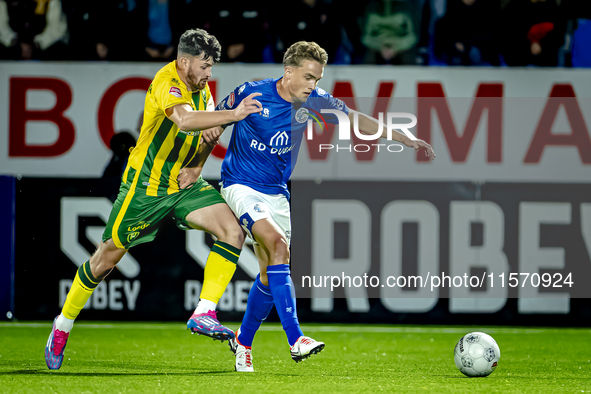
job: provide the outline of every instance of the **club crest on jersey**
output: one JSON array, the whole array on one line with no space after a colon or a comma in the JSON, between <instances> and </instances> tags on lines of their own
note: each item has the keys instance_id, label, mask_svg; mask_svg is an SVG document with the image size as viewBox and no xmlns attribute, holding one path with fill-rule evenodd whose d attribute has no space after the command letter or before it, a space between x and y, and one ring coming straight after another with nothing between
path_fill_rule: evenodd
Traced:
<instances>
[{"instance_id":1,"label":"club crest on jersey","mask_svg":"<svg viewBox=\"0 0 591 394\"><path fill-rule=\"evenodd\" d=\"M233 107L235 101L235 97L234 92L231 92L228 98L227 103L229 108Z\"/></svg>"},{"instance_id":2,"label":"club crest on jersey","mask_svg":"<svg viewBox=\"0 0 591 394\"><path fill-rule=\"evenodd\" d=\"M135 233L128 234L127 238L127 242L130 242L139 236L140 233L138 232L133 232Z\"/></svg>"},{"instance_id":3,"label":"club crest on jersey","mask_svg":"<svg viewBox=\"0 0 591 394\"><path fill-rule=\"evenodd\" d=\"M299 123L303 123L307 121L309 116L309 113L307 109L302 107L303 108L298 109L295 115L295 120Z\"/></svg>"},{"instance_id":4,"label":"club crest on jersey","mask_svg":"<svg viewBox=\"0 0 591 394\"><path fill-rule=\"evenodd\" d=\"M170 87L169 91L169 95L170 94L178 98L180 98L182 97L182 93L180 88L176 87L172 86L174 87Z\"/></svg>"}]
</instances>

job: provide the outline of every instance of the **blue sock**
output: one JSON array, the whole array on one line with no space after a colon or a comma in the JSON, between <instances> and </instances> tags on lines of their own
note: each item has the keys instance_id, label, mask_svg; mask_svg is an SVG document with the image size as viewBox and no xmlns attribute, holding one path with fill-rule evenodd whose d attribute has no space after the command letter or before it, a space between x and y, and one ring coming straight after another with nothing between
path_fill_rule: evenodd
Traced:
<instances>
[{"instance_id":1,"label":"blue sock","mask_svg":"<svg viewBox=\"0 0 591 394\"><path fill-rule=\"evenodd\" d=\"M267 317L273 306L273 297L269 287L264 285L260 280L260 275L257 275L256 279L249 293L246 309L239 332L238 341L244 346L251 347L256 332L262 323Z\"/></svg>"},{"instance_id":2,"label":"blue sock","mask_svg":"<svg viewBox=\"0 0 591 394\"><path fill-rule=\"evenodd\" d=\"M285 264L267 266L267 275L270 289L273 296L273 300L284 330L286 332L289 344L293 346L298 339L303 334L300 328L297 316L296 305L295 292L291 278L290 273L289 265Z\"/></svg>"}]
</instances>

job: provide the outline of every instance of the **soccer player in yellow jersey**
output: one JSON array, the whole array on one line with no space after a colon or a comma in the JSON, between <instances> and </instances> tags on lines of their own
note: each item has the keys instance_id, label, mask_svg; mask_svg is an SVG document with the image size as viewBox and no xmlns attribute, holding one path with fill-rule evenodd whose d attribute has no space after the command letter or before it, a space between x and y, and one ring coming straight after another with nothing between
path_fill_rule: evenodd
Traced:
<instances>
[{"instance_id":1,"label":"soccer player in yellow jersey","mask_svg":"<svg viewBox=\"0 0 591 394\"><path fill-rule=\"evenodd\" d=\"M200 29L187 30L180 38L177 59L164 67L157 73L146 94L143 126L136 146L132 151L122 178L119 194L115 202L98 249L78 270L60 315L55 320L45 351L46 364L51 369L59 369L62 365L64 349L75 319L97 286L113 269L130 247L153 240L164 217L171 215L176 218L178 227L198 229L214 234L217 239L210 252L204 272L204 282L199 304L188 323L190 330L221 340L233 338L233 331L221 325L216 317L215 308L235 270L244 239L243 232L232 212L217 191L203 179L200 174L206 159L212 151L213 144L202 143L202 130L238 121L253 113L261 113L261 105L254 97L261 93L253 93L234 110L216 111L207 82L211 75L211 68L220 58L221 46L215 37Z\"/></svg>"}]
</instances>

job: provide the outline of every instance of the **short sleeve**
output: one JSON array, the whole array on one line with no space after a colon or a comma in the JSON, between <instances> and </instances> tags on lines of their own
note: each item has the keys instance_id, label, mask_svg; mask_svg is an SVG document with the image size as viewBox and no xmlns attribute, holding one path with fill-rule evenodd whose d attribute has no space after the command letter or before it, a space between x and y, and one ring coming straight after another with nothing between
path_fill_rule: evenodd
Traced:
<instances>
[{"instance_id":1,"label":"short sleeve","mask_svg":"<svg viewBox=\"0 0 591 394\"><path fill-rule=\"evenodd\" d=\"M325 102L327 106L323 108L327 109L338 110L343 112L348 115L349 113L349 109L343 101L330 95ZM325 118L328 123L334 124L338 124L338 119L335 115L327 114Z\"/></svg>"},{"instance_id":2,"label":"short sleeve","mask_svg":"<svg viewBox=\"0 0 591 394\"><path fill-rule=\"evenodd\" d=\"M165 80L152 87L154 96L159 108L165 110L176 105L183 104L192 104L192 98L186 87L175 84L174 82Z\"/></svg>"},{"instance_id":3,"label":"short sleeve","mask_svg":"<svg viewBox=\"0 0 591 394\"><path fill-rule=\"evenodd\" d=\"M343 112L347 115L349 114L349 109L345 103L340 99L334 97L330 94L324 90L320 88L316 88L315 92L309 99L312 108L319 112L323 109L337 110ZM337 116L333 114L325 113L323 116L327 123L338 124L338 120Z\"/></svg>"},{"instance_id":4,"label":"short sleeve","mask_svg":"<svg viewBox=\"0 0 591 394\"><path fill-rule=\"evenodd\" d=\"M215 110L228 110L235 109L240 103L249 93L247 93L247 87L250 87L248 82L239 86L232 91L229 95L219 102Z\"/></svg>"}]
</instances>

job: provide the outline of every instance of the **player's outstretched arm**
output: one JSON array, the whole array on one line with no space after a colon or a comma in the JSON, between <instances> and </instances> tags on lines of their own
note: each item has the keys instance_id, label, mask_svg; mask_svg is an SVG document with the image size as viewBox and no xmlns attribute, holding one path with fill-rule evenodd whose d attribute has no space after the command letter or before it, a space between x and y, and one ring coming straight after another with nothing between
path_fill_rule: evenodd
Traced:
<instances>
[{"instance_id":1,"label":"player's outstretched arm","mask_svg":"<svg viewBox=\"0 0 591 394\"><path fill-rule=\"evenodd\" d=\"M358 126L360 132L369 135L375 135L381 128L383 131L379 138L387 138L387 129L381 125L378 120L368 115L349 109L349 118L352 125L354 121L354 114L357 112ZM431 145L420 139L411 139L404 134L395 130L392 134L392 139L402 143L407 146L413 148L417 151L422 148L426 149L424 154L433 160L436 156Z\"/></svg>"},{"instance_id":2,"label":"player's outstretched arm","mask_svg":"<svg viewBox=\"0 0 591 394\"><path fill-rule=\"evenodd\" d=\"M232 123L242 120L247 116L253 113L259 113L263 110L260 102L254 98L262 93L252 93L241 102L235 109L220 111L194 111L189 104L180 104L166 109L166 115L182 130L188 131L197 130L201 130Z\"/></svg>"}]
</instances>

